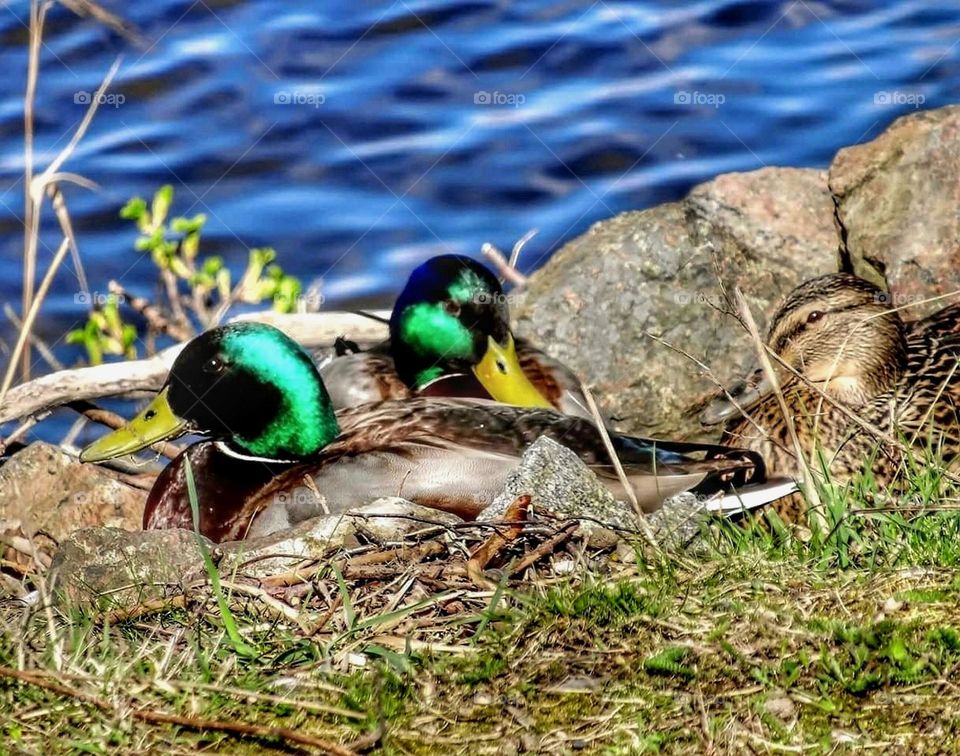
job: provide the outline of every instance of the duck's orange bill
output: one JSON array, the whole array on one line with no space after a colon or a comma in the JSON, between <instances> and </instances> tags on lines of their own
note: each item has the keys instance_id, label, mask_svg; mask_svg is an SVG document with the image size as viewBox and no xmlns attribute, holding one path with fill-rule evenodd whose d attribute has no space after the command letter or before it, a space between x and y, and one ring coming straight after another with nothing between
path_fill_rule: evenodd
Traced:
<instances>
[{"instance_id":1,"label":"duck's orange bill","mask_svg":"<svg viewBox=\"0 0 960 756\"><path fill-rule=\"evenodd\" d=\"M552 408L548 401L527 377L521 367L516 352L512 336L508 336L506 344L501 346L492 337L488 337L488 347L482 359L473 369L477 378L493 399L499 402L518 406Z\"/></svg>"},{"instance_id":2,"label":"duck's orange bill","mask_svg":"<svg viewBox=\"0 0 960 756\"><path fill-rule=\"evenodd\" d=\"M168 389L164 388L146 408L123 426L84 448L80 454L80 461L85 462L98 462L133 453L149 446L154 443L182 435L187 429L187 421L174 414L170 407L168 399Z\"/></svg>"}]
</instances>

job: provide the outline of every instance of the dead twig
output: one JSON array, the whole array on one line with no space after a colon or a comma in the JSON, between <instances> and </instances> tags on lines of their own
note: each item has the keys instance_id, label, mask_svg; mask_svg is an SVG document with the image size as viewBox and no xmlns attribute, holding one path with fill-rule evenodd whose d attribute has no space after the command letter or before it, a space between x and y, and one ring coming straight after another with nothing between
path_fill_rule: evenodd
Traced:
<instances>
[{"instance_id":1,"label":"dead twig","mask_svg":"<svg viewBox=\"0 0 960 756\"><path fill-rule=\"evenodd\" d=\"M523 530L528 508L532 500L531 496L525 494L520 496L509 506L504 515L503 520L508 526L504 531L495 531L473 551L466 567L468 576L474 584L481 588L488 588L490 583L482 574L483 570L502 548L519 537Z\"/></svg>"},{"instance_id":2,"label":"dead twig","mask_svg":"<svg viewBox=\"0 0 960 756\"><path fill-rule=\"evenodd\" d=\"M97 618L98 623L114 625L120 622L139 618L147 615L154 614L173 609L184 608L187 604L187 597L183 594L169 597L151 599L137 605L104 613Z\"/></svg>"},{"instance_id":3,"label":"dead twig","mask_svg":"<svg viewBox=\"0 0 960 756\"><path fill-rule=\"evenodd\" d=\"M308 746L335 756L354 756L357 752L352 749L312 735L291 729L178 715L145 708L125 708L121 710L106 700L55 681L50 673L23 671L0 665L0 676L16 680L22 683L43 689L61 696L73 699L119 717L126 716L151 724L169 724L197 731L218 731L236 736L278 740L293 744Z\"/></svg>"},{"instance_id":4,"label":"dead twig","mask_svg":"<svg viewBox=\"0 0 960 756\"><path fill-rule=\"evenodd\" d=\"M529 552L518 562L507 570L508 577L519 574L542 558L552 553L561 545L572 537L579 527L579 523L575 521L569 523L548 539Z\"/></svg>"},{"instance_id":5,"label":"dead twig","mask_svg":"<svg viewBox=\"0 0 960 756\"><path fill-rule=\"evenodd\" d=\"M150 327L157 331L168 335L178 341L188 341L192 335L191 331L172 321L163 314L160 308L144 298L132 294L124 287L115 280L110 280L108 284L108 291L119 298L145 319Z\"/></svg>"},{"instance_id":6,"label":"dead twig","mask_svg":"<svg viewBox=\"0 0 960 756\"><path fill-rule=\"evenodd\" d=\"M656 539L646 519L646 515L639 503L632 485L627 477L604 424L592 393L585 383L581 381L581 389L594 420L595 425L600 435L609 458L614 467L620 482L624 489L635 514L641 533L648 544L656 553L660 553L660 549Z\"/></svg>"},{"instance_id":7,"label":"dead twig","mask_svg":"<svg viewBox=\"0 0 960 756\"><path fill-rule=\"evenodd\" d=\"M511 284L514 288L519 290L524 288L527 284L527 277L514 267L513 263L495 246L489 243L484 243L481 248L481 253L494 268L502 280Z\"/></svg>"},{"instance_id":8,"label":"dead twig","mask_svg":"<svg viewBox=\"0 0 960 756\"><path fill-rule=\"evenodd\" d=\"M146 49L149 44L139 31L135 25L91 0L59 0L63 5L71 10L80 17L90 16L99 22L141 49Z\"/></svg>"}]
</instances>

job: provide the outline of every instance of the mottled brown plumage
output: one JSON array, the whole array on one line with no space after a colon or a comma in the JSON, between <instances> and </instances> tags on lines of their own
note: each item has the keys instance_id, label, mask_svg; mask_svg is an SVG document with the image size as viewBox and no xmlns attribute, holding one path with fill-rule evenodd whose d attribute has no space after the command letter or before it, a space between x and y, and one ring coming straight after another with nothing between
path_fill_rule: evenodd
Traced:
<instances>
[{"instance_id":1,"label":"mottled brown plumage","mask_svg":"<svg viewBox=\"0 0 960 756\"><path fill-rule=\"evenodd\" d=\"M778 365L779 381L805 456L818 469L813 450L821 449L833 480L847 481L869 462L880 485L891 484L903 469L902 452L895 443L884 442L845 413L838 404L889 439L904 439L921 451L925 446L934 448L951 465L960 451L960 377L957 373L960 356L960 304L954 304L925 319L906 324L892 306L887 295L872 284L849 274L832 274L806 282L792 292L774 315L767 339L768 346L813 387ZM779 404L760 376L755 375L741 394L746 414L728 422L721 442L751 448L763 455L772 474L800 475L800 468ZM732 404L712 408L714 417L732 413Z\"/></svg>"},{"instance_id":2,"label":"mottled brown plumage","mask_svg":"<svg viewBox=\"0 0 960 756\"><path fill-rule=\"evenodd\" d=\"M453 397L489 399L489 394L472 373L458 373L441 377L420 390L410 387L400 379L391 352L391 342L387 341L367 351L337 357L322 365L320 372L334 405L337 410L377 401L402 400L422 396ZM591 416L577 378L569 368L519 337L515 342L517 355L524 374L553 407L563 413L587 418Z\"/></svg>"},{"instance_id":3,"label":"mottled brown plumage","mask_svg":"<svg viewBox=\"0 0 960 756\"><path fill-rule=\"evenodd\" d=\"M346 409L338 413L342 433L313 458L288 463L236 458L226 443L206 440L192 445L166 468L154 486L145 511L144 528L192 527L184 475L184 458L189 458L194 469L200 509L200 531L217 542L273 532L326 511L336 512L380 496L397 495L471 519L493 500L528 444L545 435L575 451L618 498L627 498L594 425L586 420L549 411L468 400L414 398ZM690 489L709 491L764 480L763 463L756 454L718 446L649 440L613 435L612 442L643 508L654 511L666 497Z\"/></svg>"}]
</instances>

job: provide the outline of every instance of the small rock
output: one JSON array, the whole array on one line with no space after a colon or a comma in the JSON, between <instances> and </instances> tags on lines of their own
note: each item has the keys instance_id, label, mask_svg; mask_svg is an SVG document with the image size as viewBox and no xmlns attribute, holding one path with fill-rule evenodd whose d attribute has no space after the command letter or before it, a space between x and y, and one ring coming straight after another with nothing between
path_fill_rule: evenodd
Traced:
<instances>
[{"instance_id":1,"label":"small rock","mask_svg":"<svg viewBox=\"0 0 960 756\"><path fill-rule=\"evenodd\" d=\"M687 543L701 532L704 513L704 502L700 500L694 494L686 492L678 494L666 500L660 509L647 515L647 521L657 540L665 544L683 545Z\"/></svg>"},{"instance_id":2,"label":"small rock","mask_svg":"<svg viewBox=\"0 0 960 756\"><path fill-rule=\"evenodd\" d=\"M96 527L114 527L132 530L140 530L148 488L135 487L124 481L122 476L101 466L81 463L51 444L36 442L12 456L0 469L0 520L18 520L28 534L43 530L59 542L78 529Z\"/></svg>"},{"instance_id":3,"label":"small rock","mask_svg":"<svg viewBox=\"0 0 960 756\"><path fill-rule=\"evenodd\" d=\"M592 534L599 530L596 523L612 528L636 530L637 521L629 506L617 501L606 487L600 483L596 476L574 452L549 438L541 437L526 449L518 466L508 477L503 490L479 516L479 520L493 520L502 518L511 504L521 495L531 495L530 515L538 510L550 512L562 518L590 518L583 521L584 527Z\"/></svg>"},{"instance_id":4,"label":"small rock","mask_svg":"<svg viewBox=\"0 0 960 756\"><path fill-rule=\"evenodd\" d=\"M621 544L620 531L638 532L640 526L629 503L617 501L588 466L572 451L549 438L541 437L525 451L518 466L508 477L504 488L491 505L478 516L478 520L494 520L502 518L511 504L520 496L526 494L531 496L530 516L535 515L538 509L566 519L581 519L581 529L587 533L593 546L601 549ZM662 508L646 516L646 521L655 539L665 543L686 544L700 532L705 503L691 493L681 493L664 501ZM554 571L566 569L562 564L554 564Z\"/></svg>"},{"instance_id":5,"label":"small rock","mask_svg":"<svg viewBox=\"0 0 960 756\"><path fill-rule=\"evenodd\" d=\"M355 667L366 667L368 659L364 654L356 653L348 653L346 659L348 664Z\"/></svg>"},{"instance_id":6,"label":"small rock","mask_svg":"<svg viewBox=\"0 0 960 756\"><path fill-rule=\"evenodd\" d=\"M116 528L92 528L78 531L62 543L54 558L50 568L56 600L62 605L89 608L99 612L131 607L148 600L168 596L171 589L181 589L184 577L203 562L195 534L189 531L176 529L130 532ZM217 547L205 538L208 547L212 550Z\"/></svg>"},{"instance_id":7,"label":"small rock","mask_svg":"<svg viewBox=\"0 0 960 756\"><path fill-rule=\"evenodd\" d=\"M780 691L765 701L764 706L765 711L783 721L791 721L796 715L796 705L784 692Z\"/></svg>"},{"instance_id":8,"label":"small rock","mask_svg":"<svg viewBox=\"0 0 960 756\"><path fill-rule=\"evenodd\" d=\"M891 614L899 611L904 607L904 603L898 600L893 597L889 597L884 603L881 610L886 614Z\"/></svg>"}]
</instances>

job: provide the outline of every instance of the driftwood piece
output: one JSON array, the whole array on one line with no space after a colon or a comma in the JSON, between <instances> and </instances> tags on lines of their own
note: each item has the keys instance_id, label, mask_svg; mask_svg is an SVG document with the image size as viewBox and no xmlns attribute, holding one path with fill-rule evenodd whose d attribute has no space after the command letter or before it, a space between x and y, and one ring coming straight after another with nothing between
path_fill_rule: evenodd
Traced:
<instances>
[{"instance_id":1,"label":"driftwood piece","mask_svg":"<svg viewBox=\"0 0 960 756\"><path fill-rule=\"evenodd\" d=\"M149 358L59 371L46 375L10 389L0 410L0 424L4 423L77 400L89 400L141 390L154 391L159 389L183 345L179 344L164 350ZM278 328L306 347L331 347L338 336L347 335L362 346L368 346L387 338L387 324L354 313L332 312L287 315L270 311L239 315L230 322L249 321L267 323ZM377 317L389 317L389 312L373 311Z\"/></svg>"}]
</instances>

